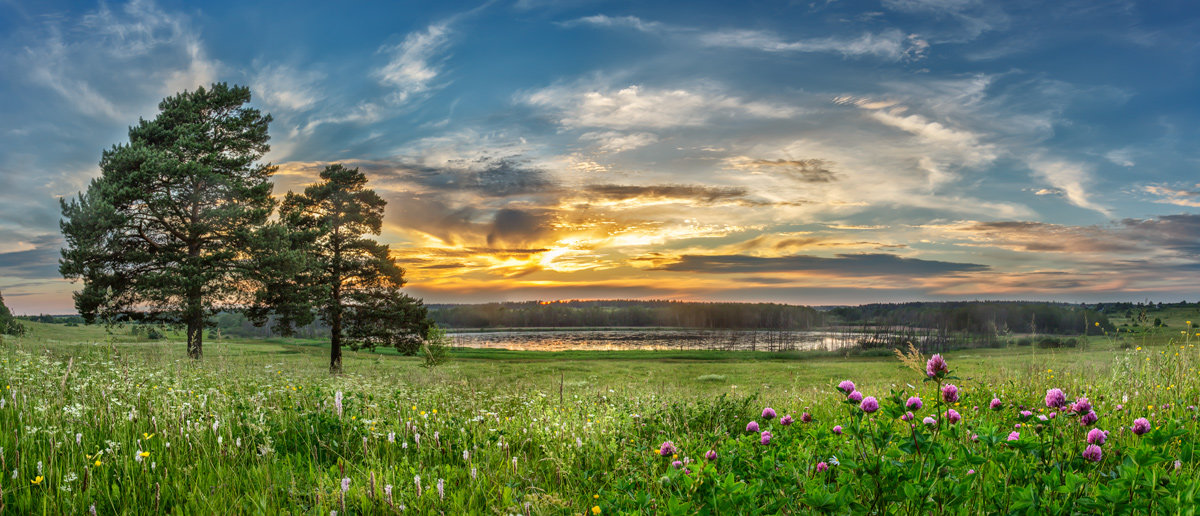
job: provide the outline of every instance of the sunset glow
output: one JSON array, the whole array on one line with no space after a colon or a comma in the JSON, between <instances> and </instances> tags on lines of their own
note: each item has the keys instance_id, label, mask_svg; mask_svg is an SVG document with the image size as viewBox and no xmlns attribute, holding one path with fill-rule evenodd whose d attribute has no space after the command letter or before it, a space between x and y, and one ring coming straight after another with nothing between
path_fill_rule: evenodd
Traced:
<instances>
[{"instance_id":1,"label":"sunset glow","mask_svg":"<svg viewBox=\"0 0 1200 516\"><path fill-rule=\"evenodd\" d=\"M388 203L382 238L406 267L410 293L431 302L629 298L790 302L817 305L924 299L1193 300L1200 284L1200 173L1196 21L1185 9L1150 4L1122 9L1082 9L1091 3L1018 6L1006 3L887 0L866 6L819 2L760 7L524 1L399 7L292 5L271 9L270 29L245 31L241 4L220 1L201 13L182 3L135 1L81 5L0 5L4 75L0 80L0 292L17 313L71 313L74 286L57 275L59 198L76 194L97 174L100 153L169 94L219 80L251 86L255 105L270 113L276 196L312 183L327 163L360 168Z\"/></svg>"}]
</instances>

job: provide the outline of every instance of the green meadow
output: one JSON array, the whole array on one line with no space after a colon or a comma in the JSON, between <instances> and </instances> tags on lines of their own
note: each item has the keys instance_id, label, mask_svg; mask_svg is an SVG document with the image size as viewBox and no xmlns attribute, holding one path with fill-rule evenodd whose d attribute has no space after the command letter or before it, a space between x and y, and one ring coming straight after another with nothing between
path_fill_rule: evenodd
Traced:
<instances>
[{"instance_id":1,"label":"green meadow","mask_svg":"<svg viewBox=\"0 0 1200 516\"><path fill-rule=\"evenodd\" d=\"M1200 401L1195 336L1163 327L1126 335L1095 335L1073 350L1014 346L944 353L950 369L946 377L926 382L923 356L915 369L894 355L859 356L831 353L675 352L521 352L454 348L446 365L425 369L420 359L382 353L347 352L343 376L327 373L327 350L316 341L223 339L209 344L203 362L189 359L179 334L155 341L132 338L126 329L29 323L26 337L6 337L0 353L4 403L0 410L3 513L192 514L235 513L350 514L723 514L732 511L769 514L982 512L1069 513L1120 507L1123 512L1188 513L1196 493L1195 410ZM1049 388L1060 388L1073 400L1087 396L1100 421L1083 426L1063 409L1047 408L1042 398ZM868 414L834 386L847 378L882 405ZM1101 461L1080 458L1091 427L1109 431ZM934 427L903 420L907 396L921 396ZM939 399L938 385L953 382L960 389L953 403ZM1150 418L1155 428L1143 436L1129 430L1138 417ZM962 421L947 422L948 410L956 410ZM989 409L991 398L1001 399L1002 409ZM1007 440L1014 424L1022 437ZM1062 415L1039 423L1049 411ZM763 418L767 406L779 416Z\"/></svg>"}]
</instances>

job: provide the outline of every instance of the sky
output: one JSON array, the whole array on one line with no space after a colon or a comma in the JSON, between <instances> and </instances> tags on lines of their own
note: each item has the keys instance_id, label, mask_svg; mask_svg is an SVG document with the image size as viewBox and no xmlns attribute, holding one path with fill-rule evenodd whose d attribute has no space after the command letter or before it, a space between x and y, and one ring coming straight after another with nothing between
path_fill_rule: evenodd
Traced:
<instances>
[{"instance_id":1,"label":"sky","mask_svg":"<svg viewBox=\"0 0 1200 516\"><path fill-rule=\"evenodd\" d=\"M246 2L240 1L0 2L0 293L17 313L71 313L74 284L58 276L60 197L76 195L98 172L101 151L126 140L129 125L154 117L162 97L219 81L250 86L254 105L269 113L276 196L303 189L331 162L360 168L388 204L381 239L407 269L408 291L430 302L628 298L781 302L821 305L944 299L1200 301L1200 7L1193 2L915 0L766 2L531 0L476 2Z\"/></svg>"}]
</instances>

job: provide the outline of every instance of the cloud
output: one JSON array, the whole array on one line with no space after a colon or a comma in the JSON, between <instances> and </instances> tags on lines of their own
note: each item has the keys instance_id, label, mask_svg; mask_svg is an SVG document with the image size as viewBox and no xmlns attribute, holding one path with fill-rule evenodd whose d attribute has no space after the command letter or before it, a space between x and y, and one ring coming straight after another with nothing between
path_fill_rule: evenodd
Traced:
<instances>
[{"instance_id":1,"label":"cloud","mask_svg":"<svg viewBox=\"0 0 1200 516\"><path fill-rule=\"evenodd\" d=\"M424 187L451 192L467 190L486 197L507 197L516 195L544 193L556 189L556 185L544 170L527 166L516 156L496 159L479 159L459 167L438 167L404 164L390 175L395 179L411 182Z\"/></svg>"},{"instance_id":2,"label":"cloud","mask_svg":"<svg viewBox=\"0 0 1200 516\"><path fill-rule=\"evenodd\" d=\"M208 58L198 32L192 30L186 17L165 12L150 0L134 0L124 5L120 12L111 11L106 4L74 21L54 17L42 23L23 27L24 38L30 42L21 53L4 59L15 59L17 67L26 71L25 78L57 93L79 113L128 123L132 113L145 113L162 97L215 82L221 68L219 61Z\"/></svg>"},{"instance_id":3,"label":"cloud","mask_svg":"<svg viewBox=\"0 0 1200 516\"><path fill-rule=\"evenodd\" d=\"M579 140L592 142L600 152L618 153L647 146L659 141L659 137L652 133L643 132L625 133L614 131L605 131L601 132L588 132L580 135Z\"/></svg>"},{"instance_id":4,"label":"cloud","mask_svg":"<svg viewBox=\"0 0 1200 516\"><path fill-rule=\"evenodd\" d=\"M62 278L58 271L58 260L60 256L60 250L64 243L60 234L43 234L28 240L26 247L11 251L0 252L0 276L26 280L49 279Z\"/></svg>"},{"instance_id":5,"label":"cloud","mask_svg":"<svg viewBox=\"0 0 1200 516\"><path fill-rule=\"evenodd\" d=\"M659 33L666 30L670 30L670 28L661 22L643 20L635 16L609 16L602 14L598 14L558 23L564 27L572 27L584 25L607 28L629 28L643 32L654 33Z\"/></svg>"},{"instance_id":6,"label":"cloud","mask_svg":"<svg viewBox=\"0 0 1200 516\"><path fill-rule=\"evenodd\" d=\"M558 124L568 128L596 127L622 130L638 128L660 129L678 127L702 126L716 119L744 118L761 119L774 119L791 118L800 114L800 110L790 106L747 100L718 91L713 88L693 89L656 89L633 85L618 90L581 86L553 86L526 95L522 101L532 106L550 110Z\"/></svg>"},{"instance_id":7,"label":"cloud","mask_svg":"<svg viewBox=\"0 0 1200 516\"><path fill-rule=\"evenodd\" d=\"M257 70L251 80L252 89L267 106L293 112L306 111L312 108L326 96L317 84L326 77L324 73L315 70L301 71L287 65L279 64L264 65L260 66L256 64Z\"/></svg>"},{"instance_id":8,"label":"cloud","mask_svg":"<svg viewBox=\"0 0 1200 516\"><path fill-rule=\"evenodd\" d=\"M815 272L841 276L874 276L947 274L990 270L987 265L949 262L900 257L894 254L874 254L840 254L830 257L799 255L776 257L762 257L746 255L684 255L655 264L652 269L662 270L709 273L768 273Z\"/></svg>"},{"instance_id":9,"label":"cloud","mask_svg":"<svg viewBox=\"0 0 1200 516\"><path fill-rule=\"evenodd\" d=\"M781 173L797 181L804 183L827 183L837 180L837 174L831 171L832 162L821 159L806 159L796 160L778 159L774 160L762 159L755 159L743 156L726 158L725 163L728 168L739 170L773 173Z\"/></svg>"},{"instance_id":10,"label":"cloud","mask_svg":"<svg viewBox=\"0 0 1200 516\"><path fill-rule=\"evenodd\" d=\"M1036 176L1044 180L1052 186L1062 192L1062 196L1071 204L1083 208L1096 211L1107 216L1110 212L1107 208L1093 202L1086 186L1094 182L1090 172L1087 167L1082 164L1040 156L1036 156L1029 159L1027 164Z\"/></svg>"},{"instance_id":11,"label":"cloud","mask_svg":"<svg viewBox=\"0 0 1200 516\"><path fill-rule=\"evenodd\" d=\"M725 29L709 30L671 25L656 21L650 21L634 16L612 16L598 14L558 23L564 27L587 26L612 29L629 29L650 34L675 36L705 47L746 49L772 53L833 53L848 57L873 56L895 61L924 59L930 44L917 34L907 34L896 29L889 29L877 33L865 32L856 37L849 38L837 36L791 40L769 31L753 29Z\"/></svg>"},{"instance_id":12,"label":"cloud","mask_svg":"<svg viewBox=\"0 0 1200 516\"><path fill-rule=\"evenodd\" d=\"M746 188L699 185L634 185L601 184L587 186L583 189L587 197L597 200L608 201L629 201L650 202L658 201L691 202L706 204L711 204L724 201L739 200L746 197L747 192Z\"/></svg>"},{"instance_id":13,"label":"cloud","mask_svg":"<svg viewBox=\"0 0 1200 516\"><path fill-rule=\"evenodd\" d=\"M423 31L410 33L399 45L381 48L379 52L391 55L386 65L374 71L374 74L381 83L396 89L388 99L393 103L402 104L410 100L413 96L425 93L435 87L432 83L442 72L441 65L451 32L447 22L431 24Z\"/></svg>"},{"instance_id":14,"label":"cloud","mask_svg":"<svg viewBox=\"0 0 1200 516\"><path fill-rule=\"evenodd\" d=\"M855 38L830 37L788 41L773 33L760 30L721 30L702 34L698 39L705 46L749 49L775 53L836 53L848 57L874 56L896 61L901 60L919 60L925 57L929 46L927 42L915 34L906 34L898 30L892 29L879 33L864 33Z\"/></svg>"},{"instance_id":15,"label":"cloud","mask_svg":"<svg viewBox=\"0 0 1200 516\"><path fill-rule=\"evenodd\" d=\"M1165 185L1147 185L1142 187L1143 191L1157 197L1153 202L1188 207L1200 207L1200 184L1196 184L1193 189L1173 187Z\"/></svg>"}]
</instances>

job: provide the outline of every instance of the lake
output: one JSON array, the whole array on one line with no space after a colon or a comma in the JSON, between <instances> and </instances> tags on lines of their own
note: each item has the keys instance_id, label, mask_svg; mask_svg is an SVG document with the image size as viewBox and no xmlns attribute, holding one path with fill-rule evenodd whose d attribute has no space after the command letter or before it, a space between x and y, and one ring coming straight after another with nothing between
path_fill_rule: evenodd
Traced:
<instances>
[{"instance_id":1,"label":"lake","mask_svg":"<svg viewBox=\"0 0 1200 516\"><path fill-rule=\"evenodd\" d=\"M742 350L775 351L836 350L855 345L863 333L838 330L773 331L682 329L579 329L520 331L459 331L449 330L447 336L459 347L539 351L594 350L598 351L619 350Z\"/></svg>"}]
</instances>

